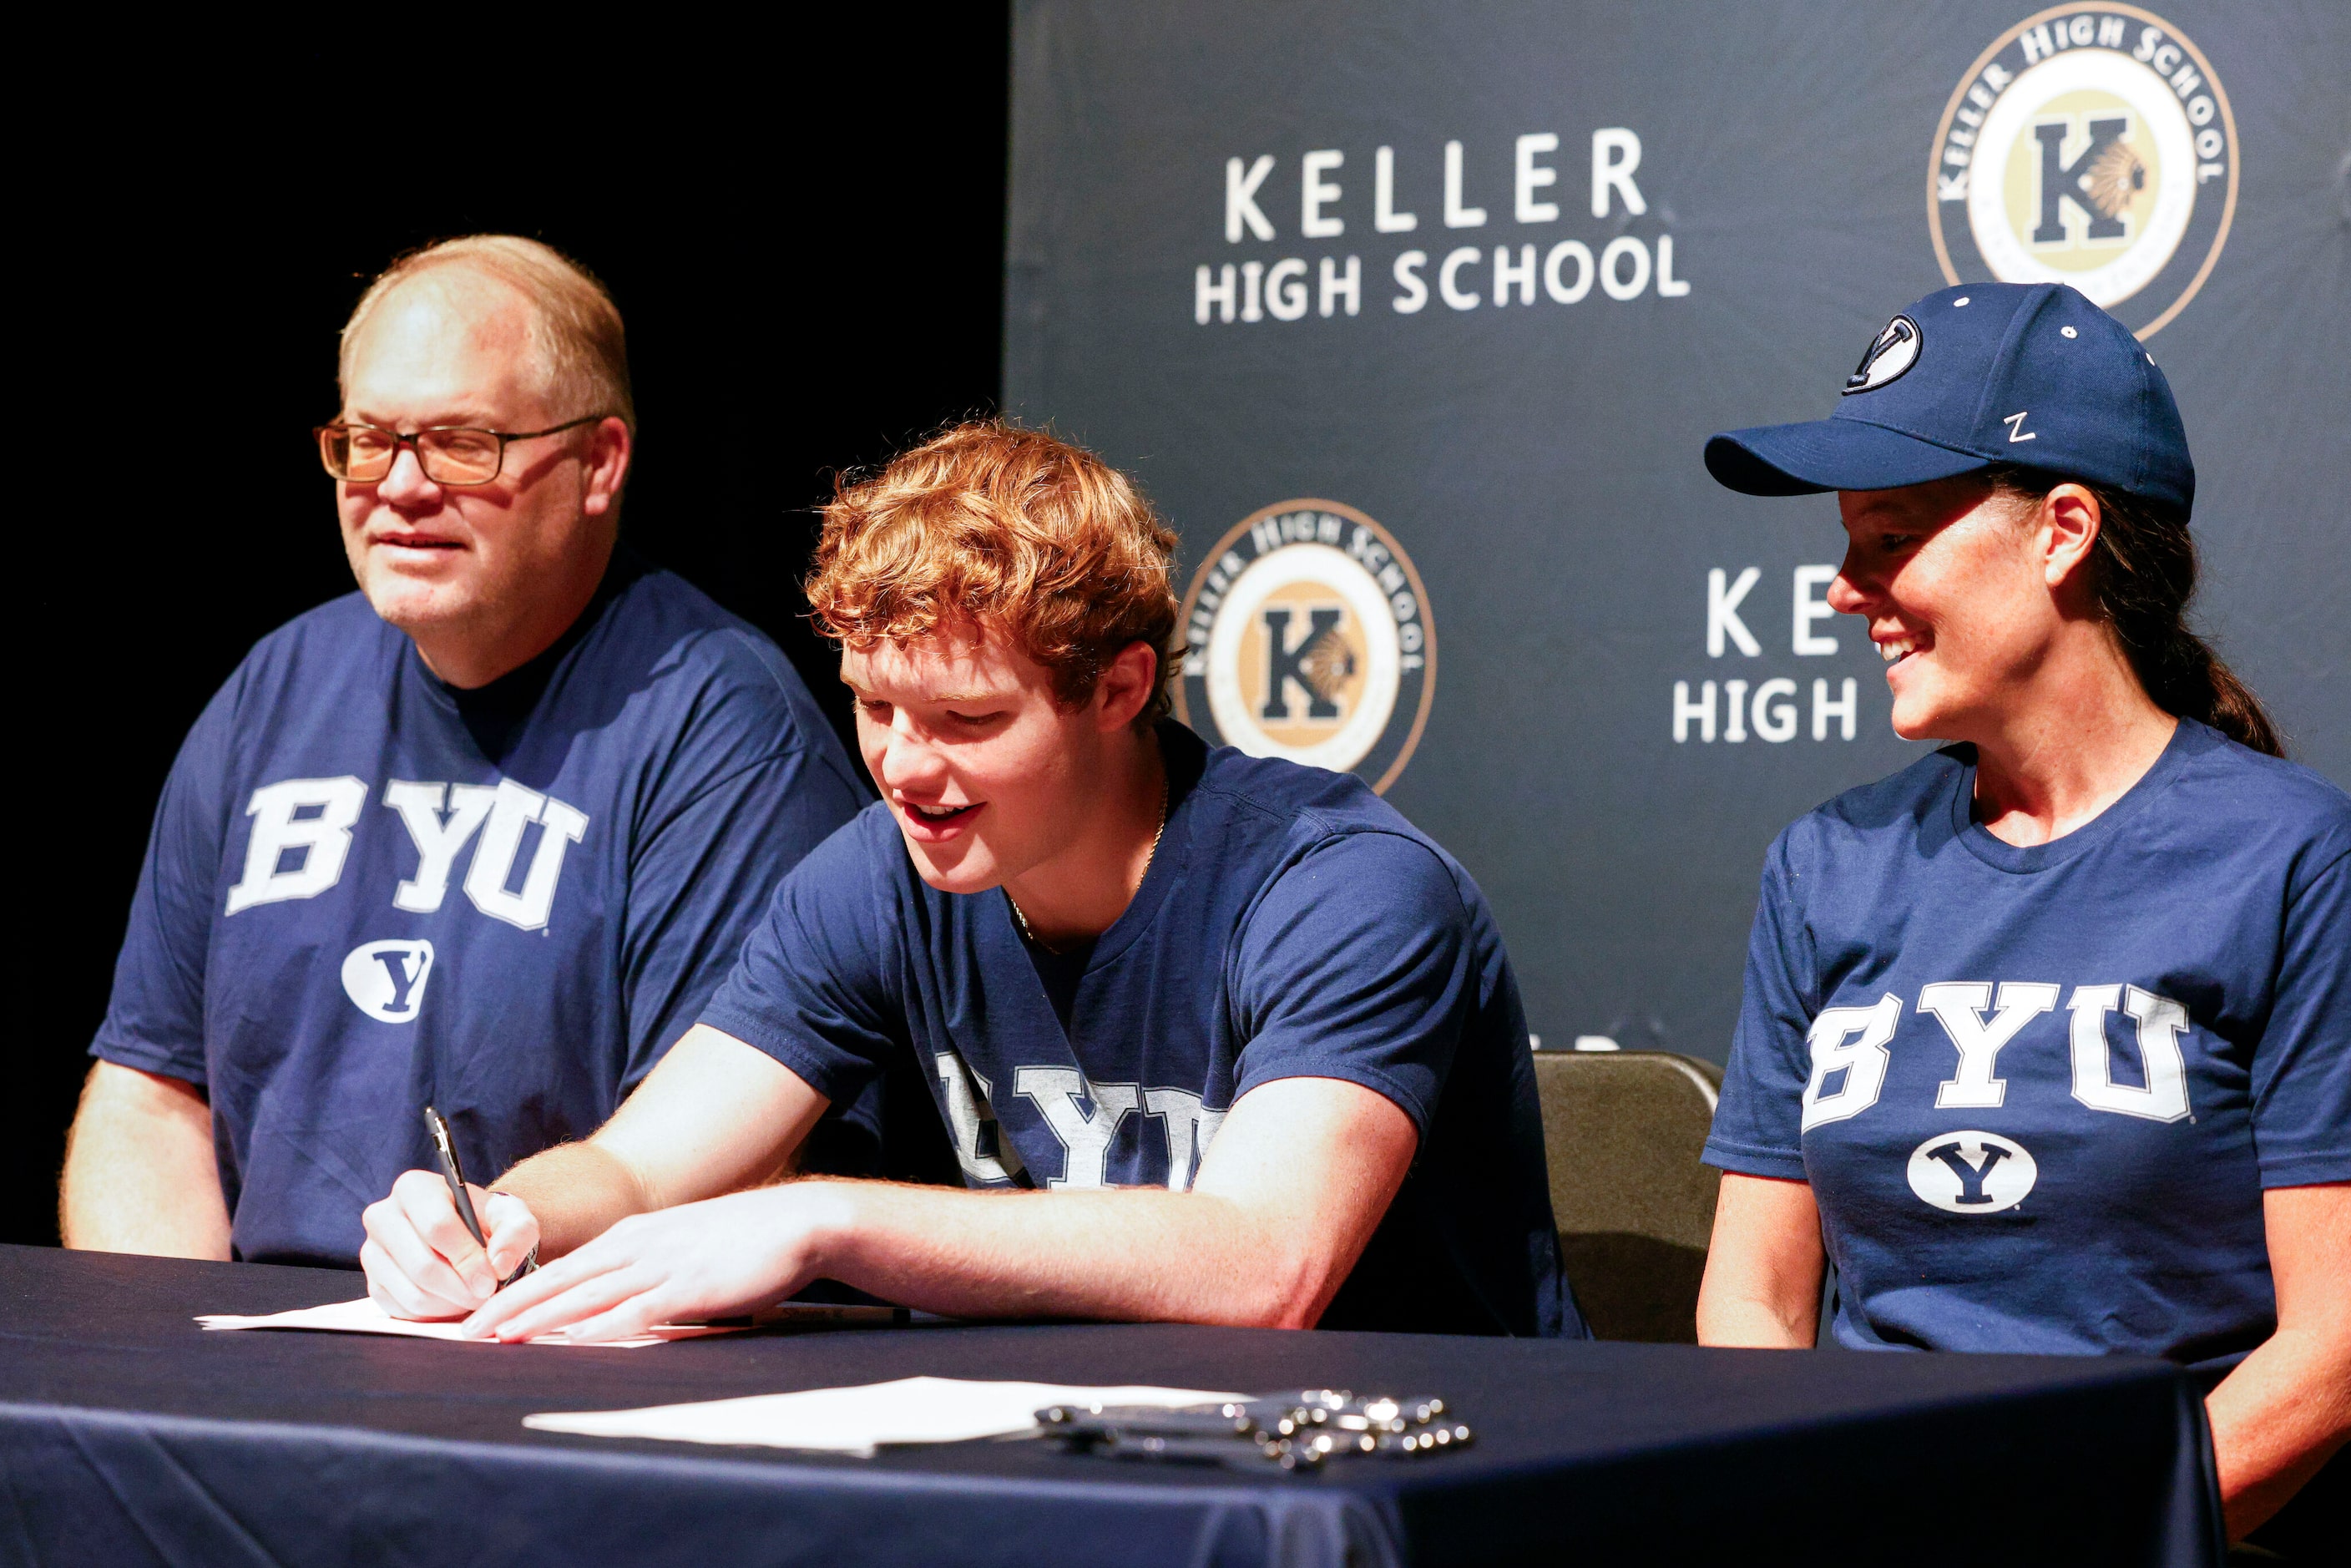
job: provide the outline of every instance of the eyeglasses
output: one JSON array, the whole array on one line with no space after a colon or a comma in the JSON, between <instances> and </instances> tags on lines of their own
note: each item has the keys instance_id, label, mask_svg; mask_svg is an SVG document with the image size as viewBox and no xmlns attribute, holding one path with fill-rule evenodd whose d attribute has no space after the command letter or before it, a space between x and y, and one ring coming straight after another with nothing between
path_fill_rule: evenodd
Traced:
<instances>
[{"instance_id":1,"label":"eyeglasses","mask_svg":"<svg viewBox=\"0 0 2351 1568\"><path fill-rule=\"evenodd\" d=\"M434 426L405 434L365 423L334 423L315 428L323 466L336 480L374 484L388 476L403 444L413 450L426 479L447 487L478 486L493 482L502 472L504 450L508 444L553 434L601 421L607 415L591 414L537 432L514 433L460 426Z\"/></svg>"}]
</instances>

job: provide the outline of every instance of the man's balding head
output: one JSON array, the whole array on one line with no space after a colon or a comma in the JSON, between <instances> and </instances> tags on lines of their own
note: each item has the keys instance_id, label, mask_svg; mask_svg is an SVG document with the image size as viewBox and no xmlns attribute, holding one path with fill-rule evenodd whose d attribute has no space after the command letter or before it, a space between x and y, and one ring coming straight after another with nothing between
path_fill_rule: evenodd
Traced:
<instances>
[{"instance_id":1,"label":"man's balding head","mask_svg":"<svg viewBox=\"0 0 2351 1568\"><path fill-rule=\"evenodd\" d=\"M527 662L559 638L590 601L615 546L619 498L632 441L620 318L593 279L535 241L487 238L450 243L400 262L371 287L344 329L341 352L342 420L408 438L423 430L461 426L508 436L496 476L482 483L436 482L411 441L402 438L382 478L337 484L344 540L356 580L380 615L411 635L430 669L459 687L478 687Z\"/></svg>"},{"instance_id":2,"label":"man's balding head","mask_svg":"<svg viewBox=\"0 0 2351 1568\"><path fill-rule=\"evenodd\" d=\"M439 243L402 257L379 276L353 310L342 331L339 378L348 397L354 354L375 317L402 294L427 285L453 292L479 285L501 286L523 303L527 313L524 364L560 421L592 414L614 414L634 428L635 420L623 322L607 290L591 274L549 246L516 235L474 235Z\"/></svg>"}]
</instances>

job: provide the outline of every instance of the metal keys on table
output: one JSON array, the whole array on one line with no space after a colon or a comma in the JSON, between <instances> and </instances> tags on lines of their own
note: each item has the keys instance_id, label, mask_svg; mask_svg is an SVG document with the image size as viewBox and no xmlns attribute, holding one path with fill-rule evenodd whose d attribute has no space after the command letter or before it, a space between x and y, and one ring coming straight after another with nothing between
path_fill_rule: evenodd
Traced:
<instances>
[{"instance_id":1,"label":"metal keys on table","mask_svg":"<svg viewBox=\"0 0 2351 1568\"><path fill-rule=\"evenodd\" d=\"M1356 1455L1416 1458L1469 1445L1471 1429L1448 1418L1445 1401L1435 1397L1357 1396L1346 1391L1323 1389L1263 1396L1247 1400L1180 1407L1056 1405L1037 1413L1044 1435L1072 1451L1176 1462L1221 1463L1258 1460L1291 1469L1317 1468L1333 1456Z\"/></svg>"}]
</instances>

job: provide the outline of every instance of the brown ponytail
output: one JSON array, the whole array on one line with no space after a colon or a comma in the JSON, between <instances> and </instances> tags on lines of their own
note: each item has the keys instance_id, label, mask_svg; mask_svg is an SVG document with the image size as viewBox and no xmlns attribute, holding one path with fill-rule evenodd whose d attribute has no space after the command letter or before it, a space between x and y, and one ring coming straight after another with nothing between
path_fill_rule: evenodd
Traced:
<instances>
[{"instance_id":1,"label":"brown ponytail","mask_svg":"<svg viewBox=\"0 0 2351 1568\"><path fill-rule=\"evenodd\" d=\"M2142 685L2154 702L2167 712L2198 720L2252 749L2277 758L2285 755L2281 733L2259 700L2186 622L2185 612L2196 589L2197 550L2184 512L2087 483L2084 485L2099 501L2102 522L2091 559L2096 600ZM2062 476L2003 465L1987 473L1996 493L2021 503L2036 504L2064 479Z\"/></svg>"}]
</instances>

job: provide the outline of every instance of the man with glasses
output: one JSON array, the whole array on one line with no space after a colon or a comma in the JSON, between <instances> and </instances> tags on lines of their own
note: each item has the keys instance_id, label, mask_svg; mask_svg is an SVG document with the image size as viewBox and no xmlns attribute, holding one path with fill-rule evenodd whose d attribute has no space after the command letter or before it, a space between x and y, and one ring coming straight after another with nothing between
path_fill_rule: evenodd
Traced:
<instances>
[{"instance_id":1,"label":"man with glasses","mask_svg":"<svg viewBox=\"0 0 2351 1568\"><path fill-rule=\"evenodd\" d=\"M841 746L793 670L764 636L617 543L634 425L621 317L601 285L553 250L523 238L477 235L405 257L369 288L342 333L340 417L316 433L360 591L301 616L258 644L195 723L165 784L66 1166L61 1215L68 1245L110 1250L351 1265L360 1260L362 1207L429 1155L423 1107L442 1111L465 1165L486 1175L598 1127L701 1011L785 871L856 811L861 795ZM818 1163L871 1168L879 1096L835 1117Z\"/></svg>"}]
</instances>

